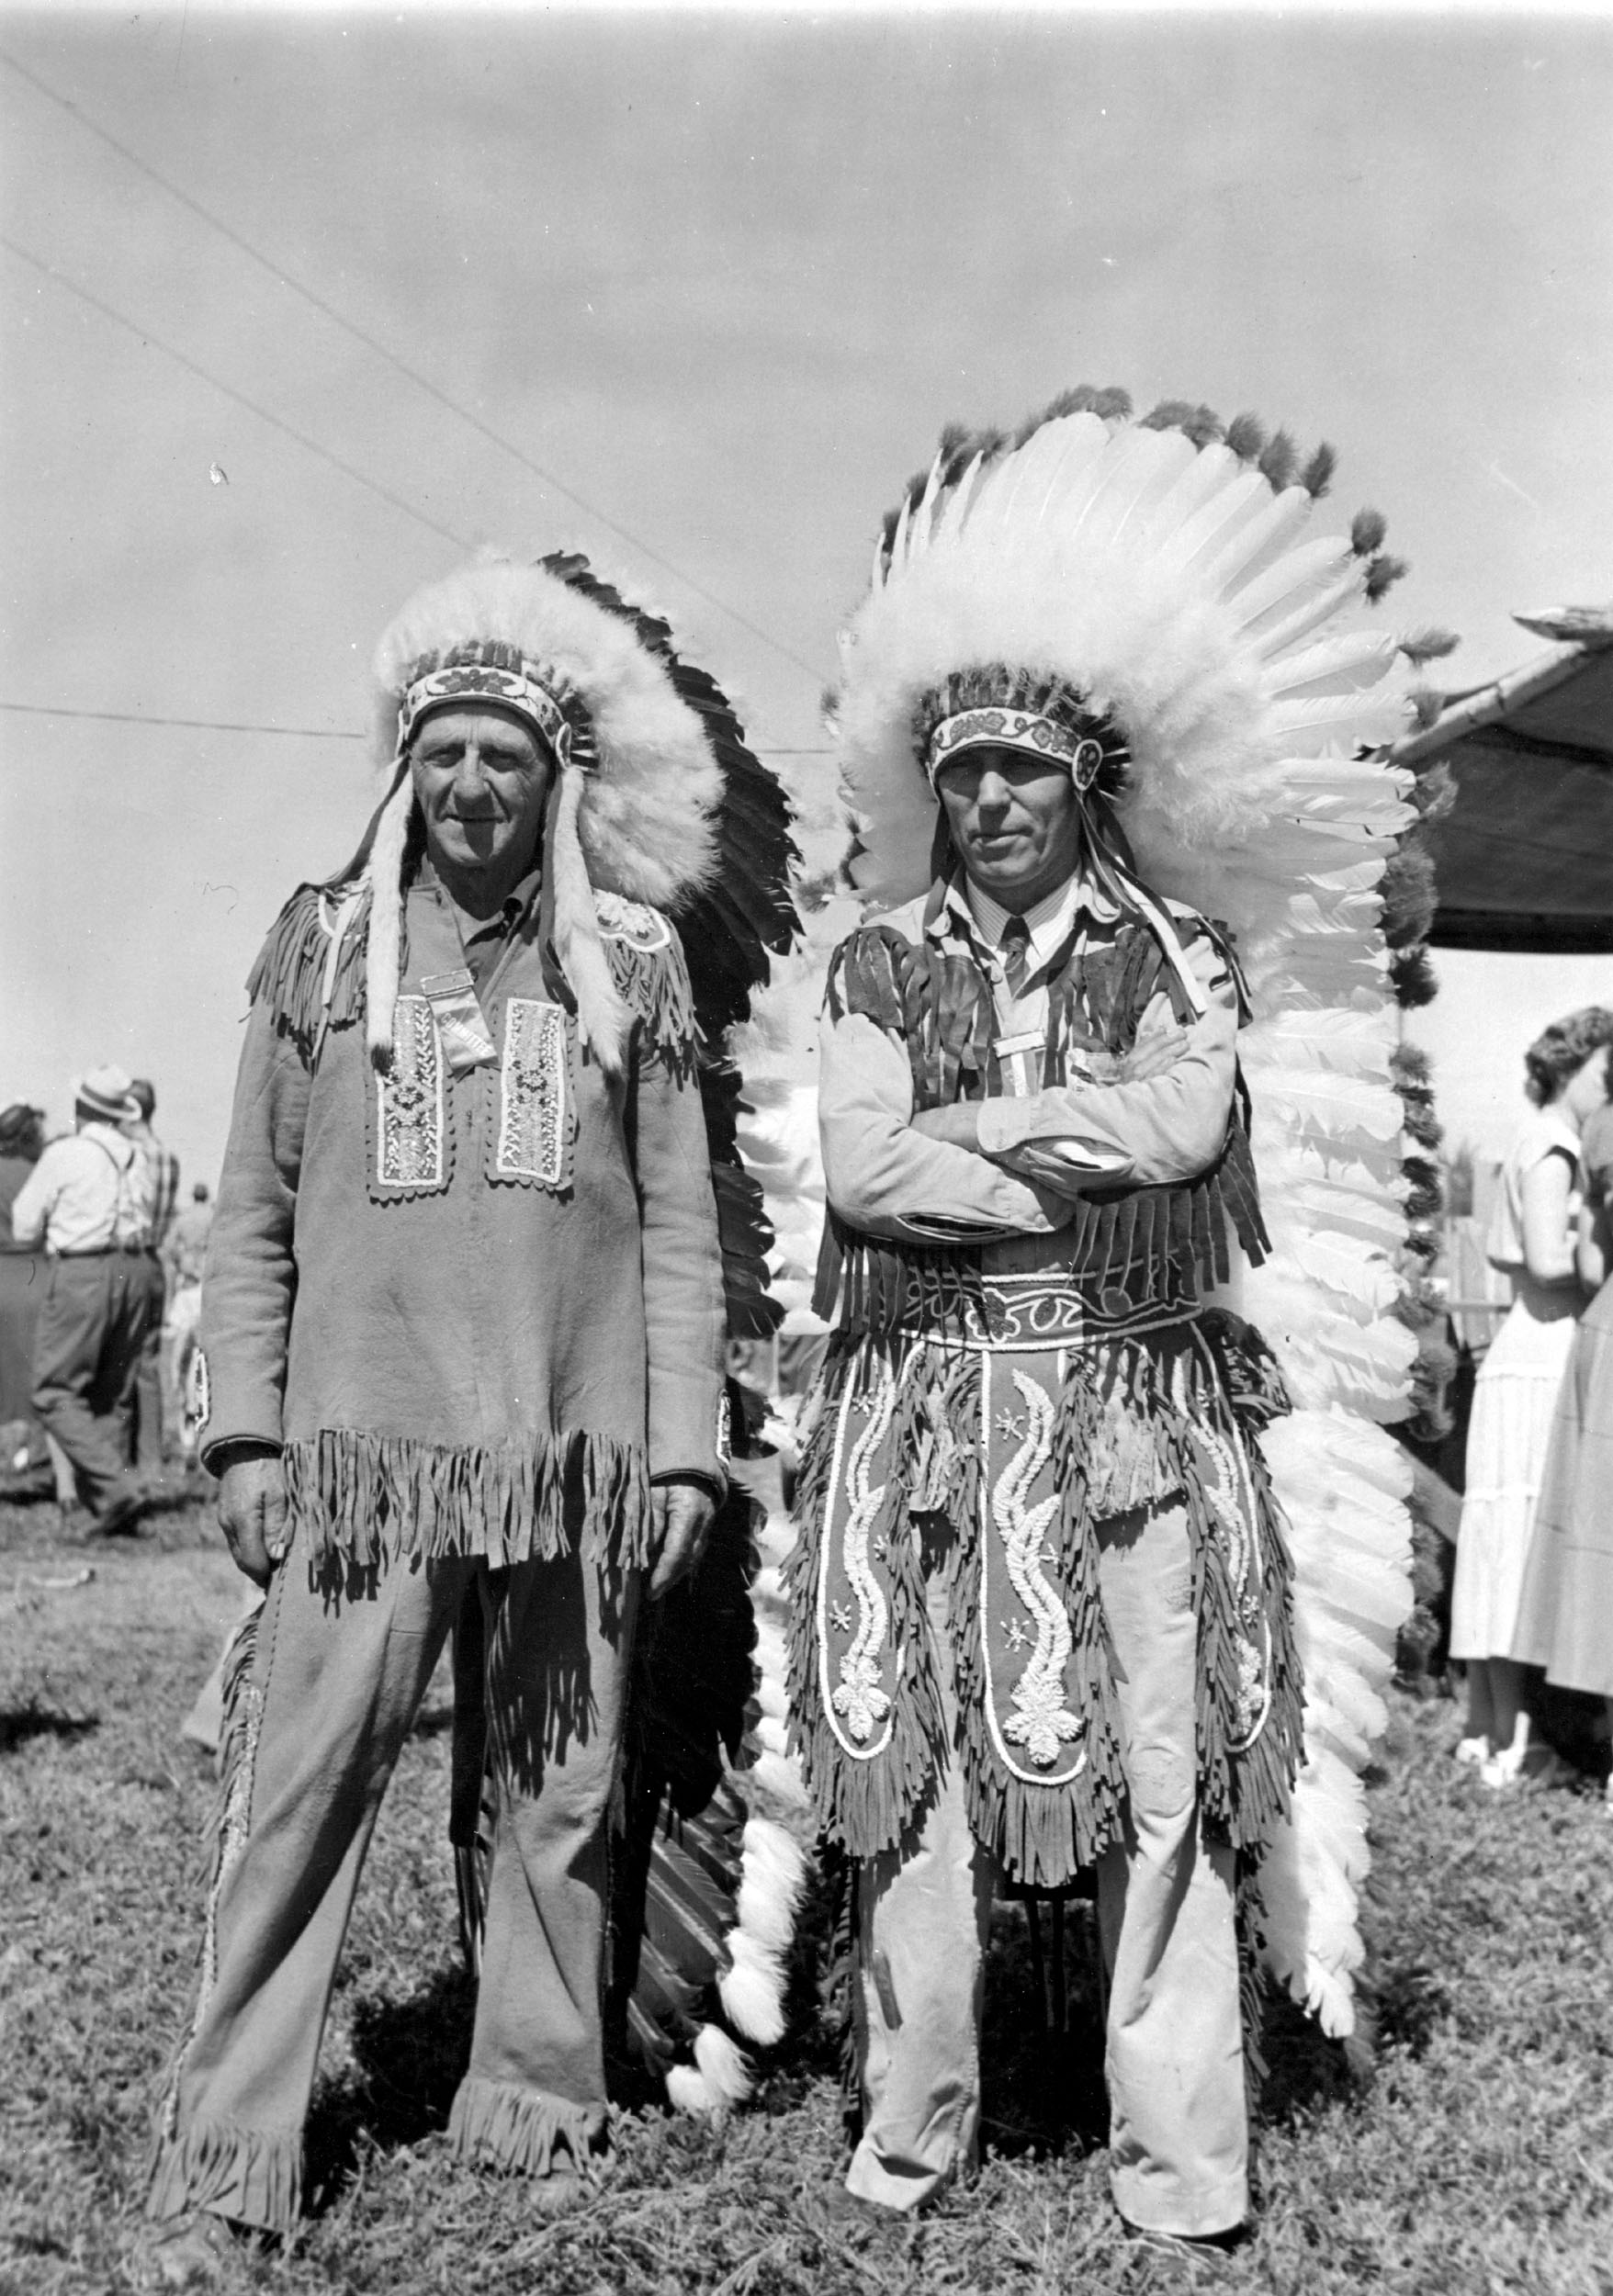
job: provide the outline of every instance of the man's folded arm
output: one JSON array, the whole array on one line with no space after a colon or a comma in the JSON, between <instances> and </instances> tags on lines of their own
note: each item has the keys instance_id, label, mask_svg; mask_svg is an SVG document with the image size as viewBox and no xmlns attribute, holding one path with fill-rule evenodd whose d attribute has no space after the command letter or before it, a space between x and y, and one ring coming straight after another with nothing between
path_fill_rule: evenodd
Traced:
<instances>
[{"instance_id":1,"label":"man's folded arm","mask_svg":"<svg viewBox=\"0 0 1613 2296\"><path fill-rule=\"evenodd\" d=\"M963 1147L928 1136L914 1126L911 1075L906 1052L865 1015L848 1014L832 1023L825 1017L820 1038L819 1121L827 1193L834 1210L851 1226L865 1232L919 1243L981 1243L1010 1235L1049 1232L1067 1222L1072 1208L1058 1196Z\"/></svg>"},{"instance_id":2,"label":"man's folded arm","mask_svg":"<svg viewBox=\"0 0 1613 2296\"><path fill-rule=\"evenodd\" d=\"M987 1101L977 1111L981 1155L1044 1187L1081 1193L1093 1187L1169 1184L1192 1178L1213 1164L1223 1146L1235 1085L1236 1014L1213 1005L1184 1031L1179 1054L1162 1072L1134 1082L1075 1084L1021 1098Z\"/></svg>"}]
</instances>

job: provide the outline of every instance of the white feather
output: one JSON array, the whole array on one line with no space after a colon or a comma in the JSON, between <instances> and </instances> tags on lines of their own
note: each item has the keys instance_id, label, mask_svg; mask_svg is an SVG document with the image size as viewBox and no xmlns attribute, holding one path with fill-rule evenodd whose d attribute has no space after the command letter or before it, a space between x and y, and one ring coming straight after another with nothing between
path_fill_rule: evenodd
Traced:
<instances>
[{"instance_id":1,"label":"white feather","mask_svg":"<svg viewBox=\"0 0 1613 2296\"><path fill-rule=\"evenodd\" d=\"M787 1806L802 1809L808 1807L809 1798L797 1761L781 1747L765 1750L750 1766L747 1776Z\"/></svg>"},{"instance_id":2,"label":"white feather","mask_svg":"<svg viewBox=\"0 0 1613 2296\"><path fill-rule=\"evenodd\" d=\"M1232 608L1240 625L1246 626L1255 609L1249 606L1246 587L1260 574L1260 588L1274 579L1271 563L1275 560L1275 578L1286 581L1294 558L1302 554L1286 550L1288 545L1307 523L1313 510L1312 499L1303 488L1291 487L1271 497L1204 568L1204 581Z\"/></svg>"},{"instance_id":3,"label":"white feather","mask_svg":"<svg viewBox=\"0 0 1613 2296\"><path fill-rule=\"evenodd\" d=\"M669 2100L674 2109L694 2117L715 2117L723 2108L723 2101L695 2065L677 2064L669 2070L665 2077L665 2086Z\"/></svg>"},{"instance_id":4,"label":"white feather","mask_svg":"<svg viewBox=\"0 0 1613 2296\"><path fill-rule=\"evenodd\" d=\"M559 798L554 816L554 850L549 859L554 897L554 936L557 957L577 1000L579 1033L608 1076L621 1075L631 1019L613 977L599 932L593 889L589 881L578 835L583 776L574 766L562 772Z\"/></svg>"},{"instance_id":5,"label":"white feather","mask_svg":"<svg viewBox=\"0 0 1613 2296\"><path fill-rule=\"evenodd\" d=\"M747 2039L764 2046L773 2046L784 2036L784 1973L777 1957L742 1929L730 1933L725 1941L730 1957L730 1967L718 1978L718 1998L731 2024Z\"/></svg>"},{"instance_id":6,"label":"white feather","mask_svg":"<svg viewBox=\"0 0 1613 2296\"><path fill-rule=\"evenodd\" d=\"M372 892L366 955L367 1043L372 1058L390 1054L401 960L402 891L401 877L404 849L413 802L412 779L405 767L379 817L364 876Z\"/></svg>"},{"instance_id":7,"label":"white feather","mask_svg":"<svg viewBox=\"0 0 1613 2296\"><path fill-rule=\"evenodd\" d=\"M748 1819L742 1836L741 1881L736 1907L739 1929L776 1953L786 1953L794 1935L797 1909L806 1877L806 1858L794 1838L773 1821L753 1816Z\"/></svg>"},{"instance_id":8,"label":"white feather","mask_svg":"<svg viewBox=\"0 0 1613 2296\"><path fill-rule=\"evenodd\" d=\"M717 2099L719 2109L743 2103L754 2090L754 2078L746 2058L733 2040L718 2027L707 2022L699 2029L694 2045L694 2062L709 2090Z\"/></svg>"}]
</instances>

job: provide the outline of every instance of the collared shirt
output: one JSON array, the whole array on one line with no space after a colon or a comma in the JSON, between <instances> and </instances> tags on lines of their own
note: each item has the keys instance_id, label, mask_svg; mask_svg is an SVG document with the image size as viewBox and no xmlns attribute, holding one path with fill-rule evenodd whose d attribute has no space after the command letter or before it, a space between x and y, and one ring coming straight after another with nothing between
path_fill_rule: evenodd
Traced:
<instances>
[{"instance_id":1,"label":"collared shirt","mask_svg":"<svg viewBox=\"0 0 1613 2296\"><path fill-rule=\"evenodd\" d=\"M426 857L422 860L417 881L454 918L475 987L479 991L539 895L542 879L541 858L521 879L491 916L479 920L458 906Z\"/></svg>"},{"instance_id":2,"label":"collared shirt","mask_svg":"<svg viewBox=\"0 0 1613 2296\"><path fill-rule=\"evenodd\" d=\"M1084 911L1098 927L1111 927L1120 918L1112 902L1077 873L1026 911L1010 911L967 880L949 885L944 905L964 938L972 944L991 984L999 1032L1006 1037L1046 1032L1050 970L1066 948ZM1004 932L1011 916L1021 916L1029 935L1026 974L1017 996L1008 982L1003 953Z\"/></svg>"},{"instance_id":3,"label":"collared shirt","mask_svg":"<svg viewBox=\"0 0 1613 2296\"><path fill-rule=\"evenodd\" d=\"M143 1241L146 1232L144 1193L134 1144L112 1125L94 1121L47 1146L11 1207L13 1232L18 1245L34 1246L42 1243L48 1255L67 1256Z\"/></svg>"}]
</instances>

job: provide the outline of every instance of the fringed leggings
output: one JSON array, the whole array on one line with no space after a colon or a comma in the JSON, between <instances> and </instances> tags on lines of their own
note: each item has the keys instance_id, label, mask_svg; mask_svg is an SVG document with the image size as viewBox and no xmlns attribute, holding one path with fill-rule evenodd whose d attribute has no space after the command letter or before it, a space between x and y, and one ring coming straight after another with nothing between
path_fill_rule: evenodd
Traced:
<instances>
[{"instance_id":1,"label":"fringed leggings","mask_svg":"<svg viewBox=\"0 0 1613 2296\"><path fill-rule=\"evenodd\" d=\"M581 2165L605 2119L601 2006L608 1807L617 1767L637 1581L603 1587L597 1569L575 1557L491 1572L479 1560L396 1561L372 1585L339 1591L310 1572L300 1539L270 1584L247 1671L232 1693L213 1873L208 1892L198 1992L159 2116L148 2210L161 2219L197 2207L253 2225L286 2231L300 2212L303 2128L327 2008L357 1881L382 1795L464 1593L479 1580L486 1624L488 1710L500 1788L482 1971L469 2066L452 2110L451 2136L461 2155L534 2175Z\"/></svg>"},{"instance_id":2,"label":"fringed leggings","mask_svg":"<svg viewBox=\"0 0 1613 2296\"><path fill-rule=\"evenodd\" d=\"M1229 2230L1247 2214L1247 2128L1232 1851L1201 1840L1197 1804L1195 1626L1186 1513L1171 1506L1115 1517L1098 1528L1103 1609L1116 1651L1122 1750L1130 1811L1124 1840L1098 1864L1100 1918L1109 1984L1106 2065L1111 2103L1111 2181L1117 2207L1132 2223L1190 2236ZM895 2209L913 2209L973 2161L978 2131L980 1975L992 1896L991 1862L971 1839L959 1761L953 1754L916 1840L861 1867L854 2014L865 2122L847 2180L853 2194ZM942 1578L937 1573L927 1588L949 1740L959 1744Z\"/></svg>"}]
</instances>

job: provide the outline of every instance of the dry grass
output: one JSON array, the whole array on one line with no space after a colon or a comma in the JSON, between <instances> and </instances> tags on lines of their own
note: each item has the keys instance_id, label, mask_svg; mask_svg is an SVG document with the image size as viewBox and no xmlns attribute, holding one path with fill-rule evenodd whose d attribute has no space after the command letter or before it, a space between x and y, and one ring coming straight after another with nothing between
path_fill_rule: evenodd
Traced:
<instances>
[{"instance_id":1,"label":"dry grass","mask_svg":"<svg viewBox=\"0 0 1613 2296\"><path fill-rule=\"evenodd\" d=\"M978 2184L919 2223L845 2231L824 2212L840 2154L838 2084L804 1977L798 2031L774 2057L761 2106L716 2131L662 2115L622 2116L608 2178L587 2209L550 2225L532 2218L520 2183L471 2175L448 2160L441 2131L468 2037L446 1844L447 1713L434 1702L409 1746L378 1833L337 1993L310 2134L314 2213L292 2251L239 2271L239 2286L276 2296L323 2290L625 2296L852 2296L852 2291L1143 2291L1167 2282L1119 2242L1105 2191L1093 2003L1080 1925L1072 1940L1072 2033L1055 2048L1039 2039L1019 1910L1004 1908L995 1944L987 2060L990 2154ZM1403 1700L1374 1800L1378 1865L1369 1926L1382 2029L1370 2082L1290 2013L1279 2015L1259 2145L1260 2230L1228 2273L1228 2286L1314 2296L1349 2290L1601 2296L1613 2286L1613 1998L1608 1979L1613 1830L1591 1795L1534 1791L1495 1803L1449 1764L1453 1708ZM238 1601L234 1576L197 1507L159 1520L141 1540L93 1549L61 1539L43 1506L0 1507L0 1788L5 2177L0 2179L0 2287L31 2296L99 2295L133 2287L141 2168L152 2087L190 1984L197 1915L192 1875L211 1775L175 1733Z\"/></svg>"}]
</instances>

